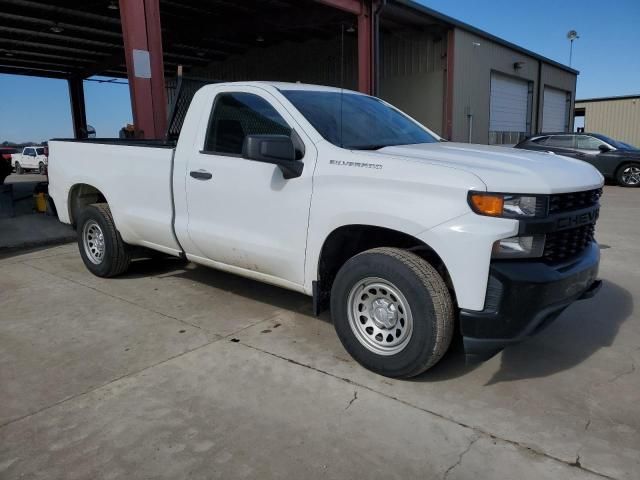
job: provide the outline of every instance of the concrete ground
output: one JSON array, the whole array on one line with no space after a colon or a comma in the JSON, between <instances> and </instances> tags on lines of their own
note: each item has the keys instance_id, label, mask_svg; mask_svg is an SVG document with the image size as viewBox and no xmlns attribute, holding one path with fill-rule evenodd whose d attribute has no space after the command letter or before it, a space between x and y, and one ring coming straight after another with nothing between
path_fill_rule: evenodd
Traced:
<instances>
[{"instance_id":1,"label":"concrete ground","mask_svg":"<svg viewBox=\"0 0 640 480\"><path fill-rule=\"evenodd\" d=\"M32 174L19 175L13 174L6 178L5 183L13 185L14 210L11 217L9 211L5 208L0 208L0 250L20 248L62 243L72 241L75 237L75 233L70 226L60 223L56 217L34 212L33 189L39 183L47 180L46 175Z\"/></svg>"},{"instance_id":2,"label":"concrete ground","mask_svg":"<svg viewBox=\"0 0 640 480\"><path fill-rule=\"evenodd\" d=\"M101 478L327 478L558 479L640 479L640 325L640 316L633 302L640 297L640 192L607 186L597 233L602 246L601 276L605 281L599 296L573 305L545 332L475 367L466 367L459 353L449 354L440 364L413 381L397 381L374 375L354 363L341 346L326 315L319 319L310 316L311 301L304 296L175 260L141 260L122 278L102 280L87 273L73 244L0 258L0 478L94 479Z\"/></svg>"}]
</instances>

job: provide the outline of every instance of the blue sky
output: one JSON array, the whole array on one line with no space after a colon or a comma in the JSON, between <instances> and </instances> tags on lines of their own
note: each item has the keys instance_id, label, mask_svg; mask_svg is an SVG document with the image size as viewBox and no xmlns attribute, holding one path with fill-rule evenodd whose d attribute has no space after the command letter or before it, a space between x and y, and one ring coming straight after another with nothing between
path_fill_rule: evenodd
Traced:
<instances>
[{"instance_id":1,"label":"blue sky","mask_svg":"<svg viewBox=\"0 0 640 480\"><path fill-rule=\"evenodd\" d=\"M578 78L577 98L631 94L640 94L640 0L584 0L580 1L546 0L422 0L425 5L552 59L567 64L569 56L569 44L565 34L572 29L578 30L580 37L574 45L573 66L581 72ZM0 141L39 141L51 138L72 136L70 108L66 81L0 74ZM98 136L116 136L122 126L132 121L128 89L127 85L84 82L88 124L95 126Z\"/></svg>"}]
</instances>

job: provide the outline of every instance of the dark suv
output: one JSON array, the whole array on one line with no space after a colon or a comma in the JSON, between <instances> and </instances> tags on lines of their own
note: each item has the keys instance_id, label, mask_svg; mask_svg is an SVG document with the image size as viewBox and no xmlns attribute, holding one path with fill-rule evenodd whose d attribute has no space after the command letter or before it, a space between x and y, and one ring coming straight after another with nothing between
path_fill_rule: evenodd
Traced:
<instances>
[{"instance_id":1,"label":"dark suv","mask_svg":"<svg viewBox=\"0 0 640 480\"><path fill-rule=\"evenodd\" d=\"M552 152L557 154L582 160L591 164L599 170L605 178L616 181L620 185L624 187L640 187L640 149L622 142L614 140L601 134L587 133L546 133L529 137L517 144L515 148Z\"/></svg>"}]
</instances>

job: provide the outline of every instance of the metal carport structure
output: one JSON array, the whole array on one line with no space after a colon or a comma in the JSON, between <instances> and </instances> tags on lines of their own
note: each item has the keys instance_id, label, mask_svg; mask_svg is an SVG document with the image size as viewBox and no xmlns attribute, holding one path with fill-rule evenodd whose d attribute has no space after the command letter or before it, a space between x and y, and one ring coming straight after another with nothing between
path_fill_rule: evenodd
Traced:
<instances>
[{"instance_id":1,"label":"metal carport structure","mask_svg":"<svg viewBox=\"0 0 640 480\"><path fill-rule=\"evenodd\" d=\"M299 81L339 86L374 94L394 104L449 140L491 143L492 135L512 136L512 125L504 132L492 130L490 108L491 78L502 75L528 84L524 126L515 134L522 135L542 128L544 116L544 92L553 88L566 94L566 112L572 112L577 71L410 0L60 0L0 0L0 73L31 75L68 80L75 137L84 137L87 131L82 81L94 75L128 79L136 136L144 138L163 138L166 133L168 100L180 66L185 75L202 77L214 81L253 80ZM571 126L573 116L568 116L566 125Z\"/></svg>"},{"instance_id":2,"label":"metal carport structure","mask_svg":"<svg viewBox=\"0 0 640 480\"><path fill-rule=\"evenodd\" d=\"M96 75L118 78L128 78L134 122L138 136L146 138L160 138L164 135L167 119L167 102L164 76L174 77L179 64L188 73L191 69L204 66L213 61L240 54L259 43L265 47L279 42L336 36L337 25L357 25L358 63L358 89L368 93L373 92L373 9L379 3L369 0L248 0L240 2L225 0L96 0L92 1L64 0L49 3L42 0L3 0L0 9L0 73L15 74L64 79L68 81L75 137L82 138L87 130L82 81Z\"/></svg>"}]
</instances>

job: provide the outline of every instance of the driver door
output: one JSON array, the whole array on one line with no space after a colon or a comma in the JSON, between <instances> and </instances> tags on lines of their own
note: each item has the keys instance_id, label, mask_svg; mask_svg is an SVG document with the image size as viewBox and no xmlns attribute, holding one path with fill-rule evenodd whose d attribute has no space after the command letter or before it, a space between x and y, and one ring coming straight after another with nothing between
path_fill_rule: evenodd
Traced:
<instances>
[{"instance_id":1,"label":"driver door","mask_svg":"<svg viewBox=\"0 0 640 480\"><path fill-rule=\"evenodd\" d=\"M199 257L215 262L222 267L227 266L257 273L267 282L270 276L273 283L303 284L306 242L316 149L279 101L259 87L224 87L218 91L201 123L201 135L188 161L186 183L188 214L188 232ZM301 177L286 180L277 165L242 158L242 145L246 136L252 134L293 135L294 130L298 133L304 147L297 160L305 164Z\"/></svg>"}]
</instances>

